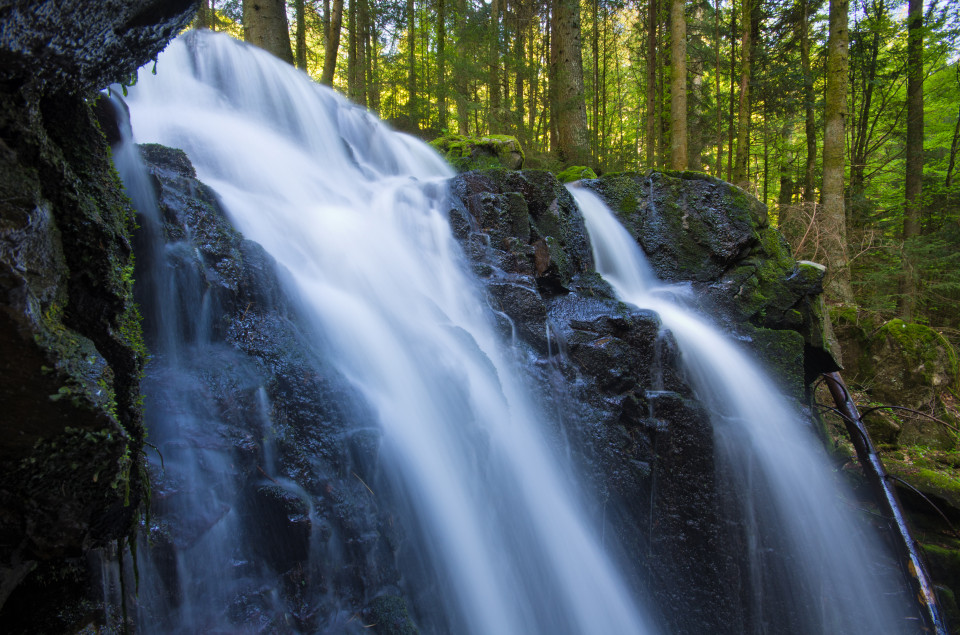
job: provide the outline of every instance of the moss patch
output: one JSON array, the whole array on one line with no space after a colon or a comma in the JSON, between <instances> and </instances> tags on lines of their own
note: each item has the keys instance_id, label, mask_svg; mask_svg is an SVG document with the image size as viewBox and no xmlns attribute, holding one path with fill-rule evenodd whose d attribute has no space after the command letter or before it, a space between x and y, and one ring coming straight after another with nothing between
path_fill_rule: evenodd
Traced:
<instances>
[{"instance_id":1,"label":"moss patch","mask_svg":"<svg viewBox=\"0 0 960 635\"><path fill-rule=\"evenodd\" d=\"M434 140L429 144L439 152L458 171L495 168L518 169L523 168L524 154L517 138L506 135L489 135L477 137L454 134L448 134Z\"/></svg>"}]
</instances>

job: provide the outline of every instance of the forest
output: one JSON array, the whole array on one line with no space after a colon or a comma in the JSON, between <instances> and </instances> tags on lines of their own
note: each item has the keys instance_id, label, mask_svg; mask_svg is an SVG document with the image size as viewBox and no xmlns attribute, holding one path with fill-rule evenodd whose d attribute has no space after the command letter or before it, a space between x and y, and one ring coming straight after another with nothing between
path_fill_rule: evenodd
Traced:
<instances>
[{"instance_id":1,"label":"forest","mask_svg":"<svg viewBox=\"0 0 960 635\"><path fill-rule=\"evenodd\" d=\"M697 170L740 185L766 203L797 257L828 264L827 300L936 326L956 343L960 338L960 276L956 267L960 252L960 188L956 176L960 133L960 6L948 1L818 0L665 1L571 0L359 0L344 4L343 0L205 0L195 24L257 43L376 113L396 128L430 140L444 134L516 136L526 151L526 167L559 170L572 165L589 166L597 173L652 169Z\"/></svg>"}]
</instances>

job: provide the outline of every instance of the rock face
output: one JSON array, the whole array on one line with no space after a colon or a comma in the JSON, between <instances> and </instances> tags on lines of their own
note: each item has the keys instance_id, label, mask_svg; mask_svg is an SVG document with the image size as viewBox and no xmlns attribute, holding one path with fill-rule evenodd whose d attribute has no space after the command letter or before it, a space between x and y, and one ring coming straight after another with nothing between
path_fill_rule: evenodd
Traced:
<instances>
[{"instance_id":1,"label":"rock face","mask_svg":"<svg viewBox=\"0 0 960 635\"><path fill-rule=\"evenodd\" d=\"M0 8L0 220L0 482L0 620L4 631L66 631L89 619L87 554L131 534L144 492L139 381L144 352L137 311L132 299L131 211L111 165L107 144L93 117L85 92L125 78L149 59L189 20L193 2L4 2Z\"/></svg>"},{"instance_id":2,"label":"rock face","mask_svg":"<svg viewBox=\"0 0 960 635\"><path fill-rule=\"evenodd\" d=\"M315 355L314 333L300 320L298 308L284 293L283 273L259 245L242 238L231 226L212 191L198 180L184 152L156 145L140 146L157 198L160 223L155 225L142 218L138 243L138 299L153 310L144 313L147 342L161 357L180 359L176 364L157 359L147 366L146 379L148 423L164 452L173 453L185 444L228 458L231 483L218 485L236 489L235 508L241 519L239 531L253 547L257 567L269 572L268 583L252 576L249 585L239 584L233 599L237 629L256 622L269 630L324 631L341 611L382 618L404 633L407 602L398 589L397 548L403 533L392 521L388 494L377 485L376 458L378 436L372 417L347 382ZM163 596L141 600L150 621L172 631L184 626L172 621L189 591L176 574L177 555L204 538L230 509L211 503L198 519L196 507L184 505L195 486L169 466L152 465L153 509L148 557L163 584L150 590ZM200 440L190 430L164 444L164 421L151 422L151 416L172 418L190 408L211 422ZM157 299L172 275L180 292L158 305ZM310 563L325 563L322 579L308 568ZM151 247L148 233L157 233L162 247ZM285 618L276 614L278 599L288 612Z\"/></svg>"},{"instance_id":3,"label":"rock face","mask_svg":"<svg viewBox=\"0 0 960 635\"><path fill-rule=\"evenodd\" d=\"M707 175L690 172L617 173L581 183L603 197L643 247L659 278L673 282L690 282L697 291L705 312L726 320L728 327L751 339L760 356L790 395L801 396L805 385L820 372L840 368L834 357L833 335L820 298L824 269L818 265L794 261L782 236L769 225L766 209L758 200L733 185Z\"/></svg>"},{"instance_id":4,"label":"rock face","mask_svg":"<svg viewBox=\"0 0 960 635\"><path fill-rule=\"evenodd\" d=\"M722 500L714 462L712 426L701 405L695 400L678 363L676 345L653 313L629 308L615 299L609 286L594 272L590 247L571 197L552 174L533 171L478 170L461 174L451 182L450 222L487 291L491 308L502 317L503 331L536 360L527 367L538 383L544 410L559 415L601 508L592 511L618 540L627 561L646 563L644 578L633 583L656 597L648 604L672 608L658 618L668 632L742 632L752 629L738 593L736 552L728 547L742 539L724 514L731 501ZM757 201L728 184L697 175L652 173L609 176L581 183L605 196L644 245L648 241L659 275L671 281L689 281L704 293L712 312L750 342L768 364L783 370L795 395L803 392L805 361L811 372L831 357L824 351L824 334L817 315L822 270L793 262L776 232L768 227L765 209Z\"/></svg>"},{"instance_id":5,"label":"rock face","mask_svg":"<svg viewBox=\"0 0 960 635\"><path fill-rule=\"evenodd\" d=\"M199 4L197 0L12 0L0 6L0 81L9 86L28 82L43 93L64 92L76 94L101 89L111 83L130 79L137 69L158 54L189 22Z\"/></svg>"}]
</instances>

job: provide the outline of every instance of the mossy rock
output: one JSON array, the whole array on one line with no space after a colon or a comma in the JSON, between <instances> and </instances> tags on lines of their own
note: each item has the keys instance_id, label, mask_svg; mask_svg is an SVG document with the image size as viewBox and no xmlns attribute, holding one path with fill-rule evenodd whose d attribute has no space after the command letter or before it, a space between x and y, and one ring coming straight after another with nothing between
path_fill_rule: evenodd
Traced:
<instances>
[{"instance_id":1,"label":"mossy rock","mask_svg":"<svg viewBox=\"0 0 960 635\"><path fill-rule=\"evenodd\" d=\"M629 172L608 175L583 183L602 197L643 247L659 277L669 281L705 281L714 279L748 254L760 241L759 230L768 226L766 208L757 200L729 183L698 173L649 172L645 174Z\"/></svg>"},{"instance_id":2,"label":"mossy rock","mask_svg":"<svg viewBox=\"0 0 960 635\"><path fill-rule=\"evenodd\" d=\"M583 166L570 166L557 174L558 180L563 183L568 183L584 179L596 179L597 177L596 173L589 167Z\"/></svg>"},{"instance_id":3,"label":"mossy rock","mask_svg":"<svg viewBox=\"0 0 960 635\"><path fill-rule=\"evenodd\" d=\"M489 135L477 137L454 134L448 134L434 140L429 144L440 153L456 170L461 172L480 169L501 168L517 171L523 167L524 153L517 138L507 135Z\"/></svg>"}]
</instances>

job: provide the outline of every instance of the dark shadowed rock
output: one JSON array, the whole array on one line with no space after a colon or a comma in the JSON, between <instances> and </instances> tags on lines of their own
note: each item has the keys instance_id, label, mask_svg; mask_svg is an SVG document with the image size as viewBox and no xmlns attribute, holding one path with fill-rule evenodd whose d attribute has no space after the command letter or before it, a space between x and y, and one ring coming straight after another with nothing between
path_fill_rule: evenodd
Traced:
<instances>
[{"instance_id":1,"label":"dark shadowed rock","mask_svg":"<svg viewBox=\"0 0 960 635\"><path fill-rule=\"evenodd\" d=\"M198 0L9 0L0 6L0 81L10 86L31 82L42 92L83 93L103 88L111 83L129 81L139 67L151 60L189 23L199 4Z\"/></svg>"}]
</instances>

